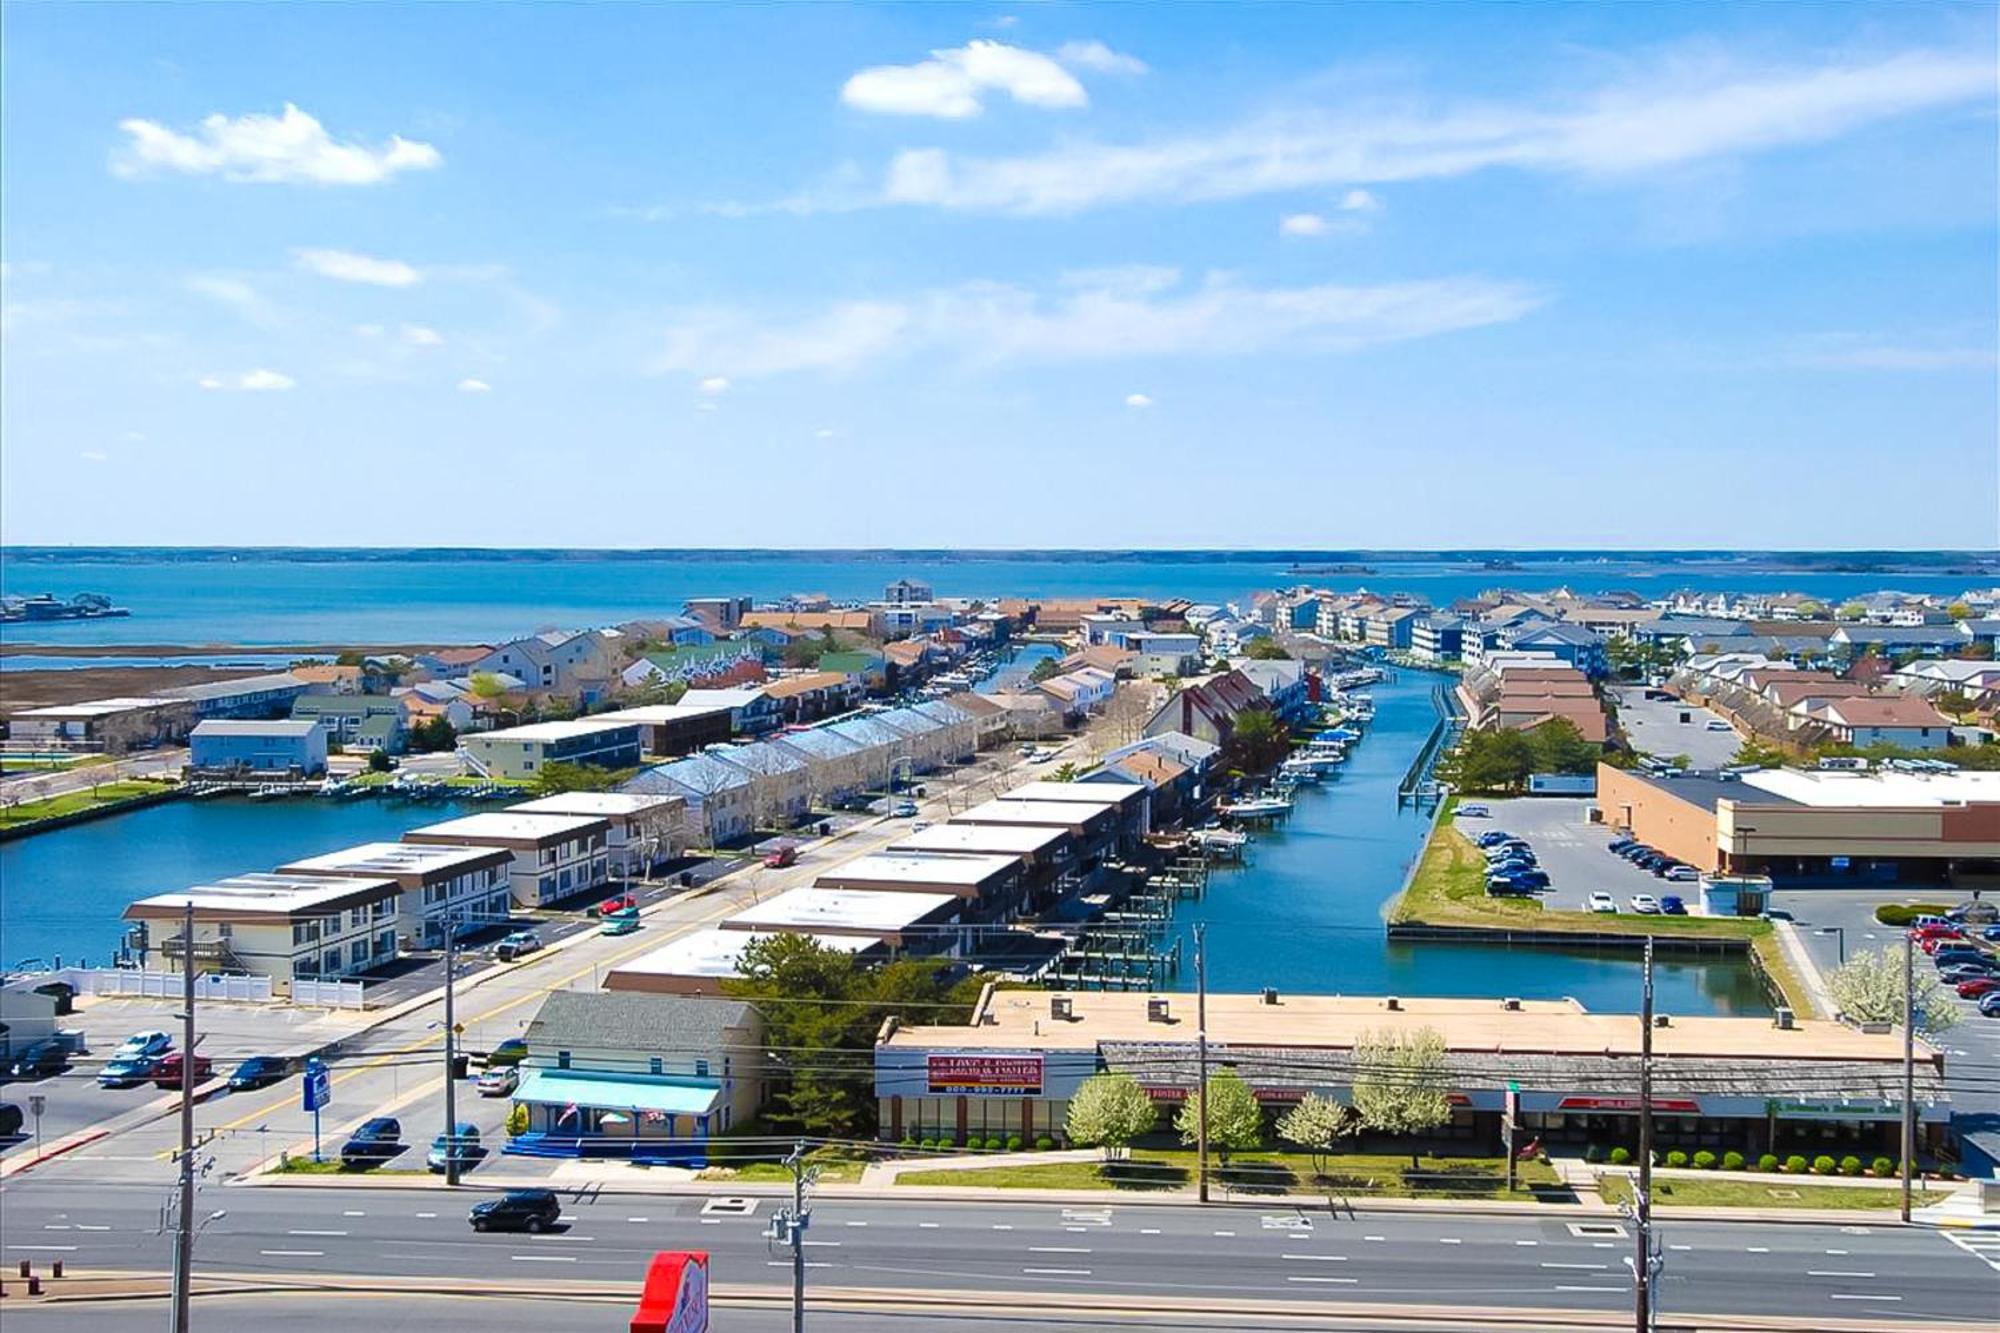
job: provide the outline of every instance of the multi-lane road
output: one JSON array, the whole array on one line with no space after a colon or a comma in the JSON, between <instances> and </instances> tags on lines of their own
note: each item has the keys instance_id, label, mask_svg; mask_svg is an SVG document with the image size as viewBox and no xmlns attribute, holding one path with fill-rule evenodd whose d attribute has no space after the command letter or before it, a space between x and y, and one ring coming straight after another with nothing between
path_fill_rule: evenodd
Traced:
<instances>
[{"instance_id":1,"label":"multi-lane road","mask_svg":"<svg viewBox=\"0 0 2000 1333\"><path fill-rule=\"evenodd\" d=\"M1224 1310L1234 1303L1353 1303L1614 1312L1630 1306L1629 1239L1617 1218L1385 1212L1349 1215L1271 1205L1197 1207L1108 1200L1100 1205L946 1201L918 1198L824 1198L814 1207L807 1248L809 1285L830 1290L883 1290L957 1297L987 1292L996 1307L1070 1292L1080 1304L1109 1297L1139 1308ZM730 1290L788 1283L789 1252L764 1238L774 1198L620 1193L565 1195L564 1224L547 1236L474 1234L465 1218L476 1189L244 1186L202 1189L203 1227L196 1252L200 1272L277 1283L293 1279L363 1288L371 1281L424 1283L464 1292L542 1287L615 1293L636 1285L651 1254L663 1248L709 1250L714 1283ZM1889 1324L1987 1321L2000 1306L2000 1256L1962 1234L1878 1224L1771 1224L1666 1221L1663 1311ZM85 1192L28 1174L4 1186L5 1261L64 1259L72 1272L166 1270L169 1239L158 1233L162 1188L107 1185Z\"/></svg>"}]
</instances>

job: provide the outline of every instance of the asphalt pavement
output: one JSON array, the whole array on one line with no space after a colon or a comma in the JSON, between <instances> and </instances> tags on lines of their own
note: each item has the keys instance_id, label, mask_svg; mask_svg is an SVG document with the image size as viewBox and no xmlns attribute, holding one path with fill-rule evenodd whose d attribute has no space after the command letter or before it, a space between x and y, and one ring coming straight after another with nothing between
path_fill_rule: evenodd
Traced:
<instances>
[{"instance_id":1,"label":"asphalt pavement","mask_svg":"<svg viewBox=\"0 0 2000 1333\"><path fill-rule=\"evenodd\" d=\"M1540 866L1550 877L1550 888L1539 896L1546 906L1556 909L1586 910L1590 892L1610 892L1622 913L1631 913L1630 902L1635 894L1650 894L1657 898L1676 893L1688 902L1699 902L1697 884L1666 881L1605 850L1615 831L1588 821L1585 813L1594 802L1587 798L1528 797L1485 801L1491 813L1486 819L1458 817L1456 827L1472 838L1489 827L1504 830L1530 842Z\"/></svg>"},{"instance_id":2,"label":"asphalt pavement","mask_svg":"<svg viewBox=\"0 0 2000 1333\"><path fill-rule=\"evenodd\" d=\"M1677 700L1661 702L1644 700L1641 686L1628 684L1617 689L1617 717L1633 747L1666 760L1685 753L1697 769L1714 769L1730 763L1742 740L1720 715L1702 707ZM1724 723L1720 729L1710 728L1712 722Z\"/></svg>"},{"instance_id":3,"label":"asphalt pavement","mask_svg":"<svg viewBox=\"0 0 2000 1333\"><path fill-rule=\"evenodd\" d=\"M813 1207L807 1242L808 1284L950 1294L992 1292L997 1303L1050 1293L1121 1296L1135 1303L1285 1302L1309 1309L1361 1302L1614 1312L1630 1307L1629 1235L1620 1221L1560 1216L1363 1212L1353 1215L1272 1205L1190 1207L1107 1199L1099 1206L825 1198ZM561 1228L545 1237L472 1233L464 1213L476 1190L208 1185L198 1199L206 1223L197 1242L198 1272L275 1281L292 1277L444 1280L464 1284L581 1280L636 1283L658 1249L708 1250L715 1284L767 1285L789 1280L789 1252L764 1236L774 1199L750 1196L736 1205L698 1196L566 1194ZM1987 1319L2000 1304L2000 1258L1987 1258L1930 1229L1878 1224L1664 1222L1660 1228L1666 1263L1659 1294L1662 1311L1904 1322ZM170 1239L157 1233L162 1188L110 1185L83 1193L28 1175L4 1186L5 1259L64 1260L72 1272L166 1270Z\"/></svg>"}]
</instances>

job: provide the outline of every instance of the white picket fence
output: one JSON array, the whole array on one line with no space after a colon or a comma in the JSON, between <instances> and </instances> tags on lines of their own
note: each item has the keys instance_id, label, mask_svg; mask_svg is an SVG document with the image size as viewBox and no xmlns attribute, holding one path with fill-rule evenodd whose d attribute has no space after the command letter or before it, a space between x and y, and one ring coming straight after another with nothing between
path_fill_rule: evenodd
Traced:
<instances>
[{"instance_id":1,"label":"white picket fence","mask_svg":"<svg viewBox=\"0 0 2000 1333\"><path fill-rule=\"evenodd\" d=\"M184 983L180 973L129 969L66 969L63 977L81 993L96 996L135 996L178 999L183 995ZM270 1002L275 998L272 979L266 976L203 974L196 978L195 991L197 1000L253 1002Z\"/></svg>"},{"instance_id":2,"label":"white picket fence","mask_svg":"<svg viewBox=\"0 0 2000 1333\"><path fill-rule=\"evenodd\" d=\"M357 1009L365 1008L363 983L355 981L315 981L296 979L291 982L291 998L294 1004Z\"/></svg>"}]
</instances>

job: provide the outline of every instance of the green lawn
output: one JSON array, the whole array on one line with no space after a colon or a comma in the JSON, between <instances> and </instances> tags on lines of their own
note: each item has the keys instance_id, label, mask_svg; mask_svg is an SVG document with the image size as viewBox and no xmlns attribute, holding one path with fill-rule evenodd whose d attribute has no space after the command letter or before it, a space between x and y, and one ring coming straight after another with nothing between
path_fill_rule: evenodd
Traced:
<instances>
[{"instance_id":1,"label":"green lawn","mask_svg":"<svg viewBox=\"0 0 2000 1333\"><path fill-rule=\"evenodd\" d=\"M273 1174L333 1175L347 1173L335 1152L323 1161L315 1162L310 1156L292 1157L271 1168ZM365 1171L355 1171L350 1174L390 1175L399 1176L420 1176L432 1174L426 1170L378 1166Z\"/></svg>"},{"instance_id":2,"label":"green lawn","mask_svg":"<svg viewBox=\"0 0 2000 1333\"><path fill-rule=\"evenodd\" d=\"M1661 1206L1830 1209L1896 1209L1901 1198L1897 1190L1810 1182L1803 1178L1798 1185L1778 1185L1760 1181L1733 1180L1726 1177L1703 1179L1654 1177L1655 1203ZM1616 1204L1628 1201L1632 1192L1628 1178L1609 1174L1600 1180L1600 1193L1605 1201ZM1913 1193L1913 1203L1921 1207L1947 1198L1945 1191L1919 1189Z\"/></svg>"},{"instance_id":3,"label":"green lawn","mask_svg":"<svg viewBox=\"0 0 2000 1333\"><path fill-rule=\"evenodd\" d=\"M171 789L172 782L144 780L129 780L104 783L93 792L88 788L38 800L0 807L0 827L11 827L69 814L97 806L113 804Z\"/></svg>"},{"instance_id":4,"label":"green lawn","mask_svg":"<svg viewBox=\"0 0 2000 1333\"><path fill-rule=\"evenodd\" d=\"M751 1162L736 1166L713 1166L699 1173L697 1178L705 1181L718 1180L740 1181L750 1183L790 1183L793 1177L790 1168L779 1162ZM814 1159L811 1164L819 1170L819 1182L826 1184L846 1184L859 1182L865 1163L842 1159Z\"/></svg>"},{"instance_id":5,"label":"green lawn","mask_svg":"<svg viewBox=\"0 0 2000 1333\"><path fill-rule=\"evenodd\" d=\"M1301 1154L1260 1152L1232 1154L1228 1166L1213 1162L1213 1181L1236 1193L1329 1193L1369 1197L1506 1198L1504 1162L1491 1158L1422 1158L1420 1171L1412 1174L1408 1155L1336 1154L1326 1160L1326 1176L1316 1178L1311 1158ZM1099 1190L1173 1190L1194 1184L1195 1153L1141 1149L1119 1162L1070 1162L903 1172L897 1183L915 1186ZM1559 1184L1553 1169L1539 1162L1521 1163L1520 1178L1523 1189Z\"/></svg>"},{"instance_id":6,"label":"green lawn","mask_svg":"<svg viewBox=\"0 0 2000 1333\"><path fill-rule=\"evenodd\" d=\"M1391 908L1391 923L1610 934L1746 939L1800 1018L1814 1015L1806 992L1781 952L1770 922L1761 919L1595 913L1578 910L1553 910L1534 898L1490 897L1485 893L1484 856L1480 849L1456 828L1448 811L1438 824L1408 888Z\"/></svg>"}]
</instances>

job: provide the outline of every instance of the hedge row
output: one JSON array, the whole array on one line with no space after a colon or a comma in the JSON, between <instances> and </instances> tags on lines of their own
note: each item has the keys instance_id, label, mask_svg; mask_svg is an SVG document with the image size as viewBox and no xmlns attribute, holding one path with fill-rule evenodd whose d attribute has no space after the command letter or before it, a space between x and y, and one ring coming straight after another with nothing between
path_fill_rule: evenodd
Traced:
<instances>
[{"instance_id":1,"label":"hedge row","mask_svg":"<svg viewBox=\"0 0 2000 1333\"><path fill-rule=\"evenodd\" d=\"M1861 1176L1867 1174L1882 1178L1897 1174L1897 1164L1890 1157L1878 1156L1866 1165L1859 1156L1850 1154L1837 1159L1828 1154L1809 1159L1797 1153L1781 1159L1776 1154L1764 1153L1752 1164L1741 1152L1731 1151L1719 1154L1704 1149L1691 1154L1678 1150L1654 1152L1655 1165L1676 1168L1734 1171L1750 1169L1765 1173ZM1586 1161L1604 1160L1615 1166L1629 1165L1633 1159L1632 1151L1622 1146L1613 1147L1605 1155L1593 1144L1585 1153Z\"/></svg>"},{"instance_id":2,"label":"hedge row","mask_svg":"<svg viewBox=\"0 0 2000 1333\"><path fill-rule=\"evenodd\" d=\"M1012 1135L1005 1138L993 1137L969 1136L961 1142L956 1136L918 1138L905 1136L898 1146L907 1151L963 1150L1020 1152L1025 1146L1023 1136ZM1049 1151L1057 1146L1050 1136L1040 1136L1033 1141L1034 1151Z\"/></svg>"},{"instance_id":3,"label":"hedge row","mask_svg":"<svg viewBox=\"0 0 2000 1333\"><path fill-rule=\"evenodd\" d=\"M1895 927L1907 927L1917 916L1944 916L1950 909L1949 905L1930 903L1910 904L1882 904L1875 909L1875 916L1879 923Z\"/></svg>"}]
</instances>

